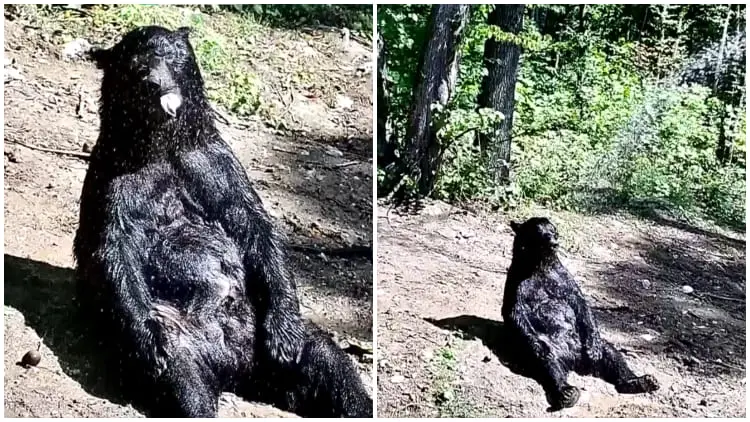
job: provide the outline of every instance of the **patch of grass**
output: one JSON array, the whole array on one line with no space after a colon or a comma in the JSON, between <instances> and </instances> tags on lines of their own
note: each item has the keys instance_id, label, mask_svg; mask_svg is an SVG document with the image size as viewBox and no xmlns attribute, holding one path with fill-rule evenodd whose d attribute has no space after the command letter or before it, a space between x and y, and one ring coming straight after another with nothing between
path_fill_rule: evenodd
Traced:
<instances>
[{"instance_id":1,"label":"patch of grass","mask_svg":"<svg viewBox=\"0 0 750 422\"><path fill-rule=\"evenodd\" d=\"M475 412L473 406L462 397L460 389L456 381L456 373L458 365L456 358L456 350L453 344L449 344L436 350L435 354L430 363L430 371L432 375L432 383L430 389L431 397L437 407L440 417L460 418L475 417Z\"/></svg>"}]
</instances>

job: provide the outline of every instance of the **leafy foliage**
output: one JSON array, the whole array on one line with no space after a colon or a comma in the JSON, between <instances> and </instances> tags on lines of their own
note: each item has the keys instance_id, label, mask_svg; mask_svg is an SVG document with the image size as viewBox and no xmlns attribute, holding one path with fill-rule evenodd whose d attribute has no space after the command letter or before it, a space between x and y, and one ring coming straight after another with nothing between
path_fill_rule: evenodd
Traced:
<instances>
[{"instance_id":1,"label":"leafy foliage","mask_svg":"<svg viewBox=\"0 0 750 422\"><path fill-rule=\"evenodd\" d=\"M443 154L434 196L453 201L472 199L489 200L511 207L523 202L536 202L552 207L594 212L609 208L635 208L647 203L689 216L696 214L726 225L745 226L745 108L744 65L730 86L679 86L679 73L708 52L716 56L729 35L744 28L744 5L599 5L527 5L522 33L515 37L485 23L493 5L474 6L463 40L457 86L448 104L433 119ZM484 43L491 36L523 45L515 99L510 185L494 187L485 159L475 146L476 134L492 127L477 108L477 98L486 69L483 61ZM421 48L427 36L429 6L378 6L378 25L386 43L390 141L395 150L404 150L403 140ZM729 159L716 158L721 138L728 144ZM387 177L389 163L380 163L379 182ZM718 69L714 59L707 71Z\"/></svg>"},{"instance_id":2,"label":"leafy foliage","mask_svg":"<svg viewBox=\"0 0 750 422\"><path fill-rule=\"evenodd\" d=\"M273 4L234 4L232 5L217 5L209 6L216 10L228 10L253 16L257 20L276 25L294 27L306 25L323 25L341 28L347 28L358 33L363 37L372 38L372 5L305 4L295 5Z\"/></svg>"}]
</instances>

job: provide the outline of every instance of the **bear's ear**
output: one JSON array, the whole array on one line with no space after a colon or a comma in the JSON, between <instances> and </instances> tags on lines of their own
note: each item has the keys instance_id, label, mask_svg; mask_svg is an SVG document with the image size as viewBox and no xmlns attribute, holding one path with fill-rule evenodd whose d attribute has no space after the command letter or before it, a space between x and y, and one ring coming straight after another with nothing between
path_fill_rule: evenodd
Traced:
<instances>
[{"instance_id":1,"label":"bear's ear","mask_svg":"<svg viewBox=\"0 0 750 422\"><path fill-rule=\"evenodd\" d=\"M189 27L180 27L174 31L176 34L182 38L187 41L189 37L193 30Z\"/></svg>"},{"instance_id":2,"label":"bear's ear","mask_svg":"<svg viewBox=\"0 0 750 422\"><path fill-rule=\"evenodd\" d=\"M98 69L104 69L109 66L111 62L111 58L112 54L110 49L105 49L94 47L89 51L88 55L90 60L94 61Z\"/></svg>"},{"instance_id":3,"label":"bear's ear","mask_svg":"<svg viewBox=\"0 0 750 422\"><path fill-rule=\"evenodd\" d=\"M522 224L515 221L511 221L510 223L510 227L511 227L514 233L518 234L519 231Z\"/></svg>"}]
</instances>

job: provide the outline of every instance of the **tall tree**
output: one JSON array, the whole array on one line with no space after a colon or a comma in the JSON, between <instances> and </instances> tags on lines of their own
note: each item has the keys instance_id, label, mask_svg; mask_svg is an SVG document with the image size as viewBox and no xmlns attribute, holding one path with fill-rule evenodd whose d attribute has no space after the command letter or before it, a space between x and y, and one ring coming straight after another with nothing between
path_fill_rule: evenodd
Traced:
<instances>
[{"instance_id":1,"label":"tall tree","mask_svg":"<svg viewBox=\"0 0 750 422\"><path fill-rule=\"evenodd\" d=\"M446 105L455 87L458 70L460 40L465 27L469 9L469 5L434 5L431 13L429 34L419 68L420 72L415 82L411 113L406 135L408 147L408 159L409 171L415 179L420 194L429 195L433 188L439 166L440 149L436 138L437 130L432 124L432 104L437 103Z\"/></svg>"},{"instance_id":2,"label":"tall tree","mask_svg":"<svg viewBox=\"0 0 750 422\"><path fill-rule=\"evenodd\" d=\"M723 72L723 62L726 49L727 37L727 31L732 12L731 5L726 5L726 16L724 20L718 56L715 67L717 77L716 77L712 88L715 96L719 88L719 82L726 77L723 76L718 76L728 72ZM720 130L716 151L716 156L720 163L725 163L728 159L731 153L731 149L727 142L727 137L725 121L727 118L727 109L725 106L722 114Z\"/></svg>"},{"instance_id":3,"label":"tall tree","mask_svg":"<svg viewBox=\"0 0 750 422\"><path fill-rule=\"evenodd\" d=\"M511 132L513 120L514 98L518 67L521 53L521 48L515 39L507 40L499 40L493 37L485 41L484 62L488 71L482 82L481 92L478 97L478 105L482 108L492 108L503 114L504 118L491 134L478 136L479 147L489 158L490 171L495 175L495 182L499 184L507 184L509 177L511 150ZM494 10L488 15L488 24L498 26L503 32L515 35L519 34L523 25L524 5L503 5L495 5Z\"/></svg>"},{"instance_id":4,"label":"tall tree","mask_svg":"<svg viewBox=\"0 0 750 422\"><path fill-rule=\"evenodd\" d=\"M389 108L388 99L388 88L386 76L386 60L385 41L380 33L377 42L378 53L377 64L377 141L378 160L381 165L385 166L391 163L391 159L393 147L388 143L388 135L387 131L388 125Z\"/></svg>"}]
</instances>

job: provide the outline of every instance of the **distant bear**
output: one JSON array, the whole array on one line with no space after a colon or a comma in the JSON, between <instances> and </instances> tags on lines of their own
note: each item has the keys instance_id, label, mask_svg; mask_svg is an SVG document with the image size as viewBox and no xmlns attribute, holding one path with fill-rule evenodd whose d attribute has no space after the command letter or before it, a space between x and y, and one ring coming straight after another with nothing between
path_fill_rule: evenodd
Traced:
<instances>
[{"instance_id":1,"label":"distant bear","mask_svg":"<svg viewBox=\"0 0 750 422\"><path fill-rule=\"evenodd\" d=\"M258 396L303 416L372 416L372 403L349 357L318 329L306 330L301 318L295 281L287 266L282 238L274 227L240 163L218 133L186 28L174 31L152 26L134 29L112 48L96 50L91 53L102 73L100 136L93 150L80 201L80 221L74 244L77 263L78 298L92 321L101 323L100 336L111 349L128 395L151 416L216 416L219 394L228 390L249 398Z\"/></svg>"},{"instance_id":2,"label":"distant bear","mask_svg":"<svg viewBox=\"0 0 750 422\"><path fill-rule=\"evenodd\" d=\"M659 388L656 379L650 375L638 377L628 367L622 355L609 343L601 338L593 315L574 279L557 257L558 235L555 227L547 218L532 218L521 224L512 221L511 226L515 234L512 262L508 272L502 308L502 314L512 341L524 347L519 355L535 379L544 387L550 412L574 406L580 397L579 389L568 384L567 380L570 370L582 375L593 375L613 384L619 393L630 394L652 392Z\"/></svg>"}]
</instances>

